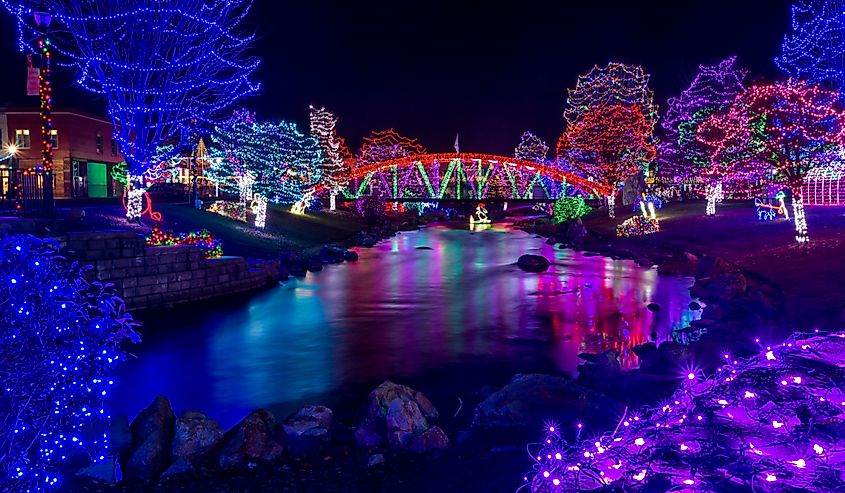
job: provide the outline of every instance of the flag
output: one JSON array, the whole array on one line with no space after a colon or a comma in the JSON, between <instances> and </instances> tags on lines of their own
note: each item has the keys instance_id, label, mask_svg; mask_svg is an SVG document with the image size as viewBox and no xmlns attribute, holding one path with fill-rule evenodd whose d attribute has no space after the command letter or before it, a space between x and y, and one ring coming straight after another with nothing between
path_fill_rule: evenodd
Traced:
<instances>
[{"instance_id":1,"label":"flag","mask_svg":"<svg viewBox=\"0 0 845 493\"><path fill-rule=\"evenodd\" d=\"M459 148L459 134L460 133L456 134L456 138L454 144L455 151L458 155L460 153Z\"/></svg>"},{"instance_id":2,"label":"flag","mask_svg":"<svg viewBox=\"0 0 845 493\"><path fill-rule=\"evenodd\" d=\"M27 54L27 73L26 92L27 96L39 96L39 86L40 70L33 66L32 54Z\"/></svg>"}]
</instances>

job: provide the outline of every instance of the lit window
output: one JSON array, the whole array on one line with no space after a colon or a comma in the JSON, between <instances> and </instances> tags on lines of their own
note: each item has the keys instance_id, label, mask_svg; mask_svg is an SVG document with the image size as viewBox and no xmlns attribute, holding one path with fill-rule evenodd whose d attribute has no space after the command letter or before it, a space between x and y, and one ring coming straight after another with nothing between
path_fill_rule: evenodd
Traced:
<instances>
[{"instance_id":1,"label":"lit window","mask_svg":"<svg viewBox=\"0 0 845 493\"><path fill-rule=\"evenodd\" d=\"M30 132L28 129L20 130L20 129L15 131L15 143L18 149L28 149L31 147L30 136Z\"/></svg>"},{"instance_id":2,"label":"lit window","mask_svg":"<svg viewBox=\"0 0 845 493\"><path fill-rule=\"evenodd\" d=\"M102 134L98 133L96 136L96 150L97 154L102 154L103 152L103 141Z\"/></svg>"},{"instance_id":3,"label":"lit window","mask_svg":"<svg viewBox=\"0 0 845 493\"><path fill-rule=\"evenodd\" d=\"M57 130L53 129L50 132L50 141L53 149L58 149L59 147L59 143L58 134Z\"/></svg>"}]
</instances>

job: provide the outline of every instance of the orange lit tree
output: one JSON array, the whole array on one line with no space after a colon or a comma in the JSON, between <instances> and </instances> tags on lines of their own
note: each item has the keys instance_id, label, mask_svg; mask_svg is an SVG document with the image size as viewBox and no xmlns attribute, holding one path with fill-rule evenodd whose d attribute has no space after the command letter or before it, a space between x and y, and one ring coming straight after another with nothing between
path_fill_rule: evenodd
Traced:
<instances>
[{"instance_id":1,"label":"orange lit tree","mask_svg":"<svg viewBox=\"0 0 845 493\"><path fill-rule=\"evenodd\" d=\"M581 119L567 127L559 146L565 148L570 165L581 174L613 190L608 198L609 216L615 218L614 205L614 194L617 184L636 173L644 164L653 160L656 155L656 147L652 138L653 124L646 118L639 105L614 104L595 107Z\"/></svg>"}]
</instances>

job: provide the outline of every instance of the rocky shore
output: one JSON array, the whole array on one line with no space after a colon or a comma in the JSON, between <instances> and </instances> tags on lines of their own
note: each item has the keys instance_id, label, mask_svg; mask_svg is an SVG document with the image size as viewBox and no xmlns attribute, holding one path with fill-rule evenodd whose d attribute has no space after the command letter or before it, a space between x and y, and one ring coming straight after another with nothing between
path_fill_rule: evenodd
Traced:
<instances>
[{"instance_id":1,"label":"rocky shore","mask_svg":"<svg viewBox=\"0 0 845 493\"><path fill-rule=\"evenodd\" d=\"M654 266L663 274L695 278L690 290L693 308L703 308L702 318L679 330L670 341L645 343L633 349L640 362L638 369L624 372L615 351L579 355L583 361L575 378L560 375L518 374L500 388L485 387L463 402L453 416L442 416L424 393L387 381L371 392L355 416L340 416L323 405L305 406L281 421L265 410L255 410L229 430L222 430L213 419L200 412L184 411L177 416L162 396L129 423L115 423L112 436L123 481L116 485L107 464L81 476L80 491L259 491L469 491L514 491L531 465L523 445L536 439L549 420L568 425L576 423L595 431L614 426L624 410L656 402L671 395L691 372L706 374L721 366L725 349L735 357L758 354L755 337L777 338L786 330L777 323L783 311L783 297L778 287L722 258L653 246L635 247L590 232L578 221L557 225L534 219L517 223L517 227L548 238L548 243L618 259L631 259L644 266ZM347 246L371 246L380 240L419 226L417 222L367 228L344 244L324 246L281 262L292 276L320 269L323 264L357 260ZM541 272L549 265L529 256L518 263L526 271ZM646 308L656 312L662 307L652 303Z\"/></svg>"}]
</instances>

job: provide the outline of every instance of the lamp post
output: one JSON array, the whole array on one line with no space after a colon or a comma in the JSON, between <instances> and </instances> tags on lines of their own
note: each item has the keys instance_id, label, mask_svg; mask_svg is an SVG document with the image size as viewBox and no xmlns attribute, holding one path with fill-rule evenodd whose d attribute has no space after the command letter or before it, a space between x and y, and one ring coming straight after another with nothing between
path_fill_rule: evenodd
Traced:
<instances>
[{"instance_id":1,"label":"lamp post","mask_svg":"<svg viewBox=\"0 0 845 493\"><path fill-rule=\"evenodd\" d=\"M51 73L51 44L48 34L52 16L47 12L33 12L34 20L39 32L39 36L37 44L41 57L41 65L39 77L40 118L41 122L41 139L43 178L43 191L45 211L51 215L54 210L54 192L52 128L52 96Z\"/></svg>"},{"instance_id":2,"label":"lamp post","mask_svg":"<svg viewBox=\"0 0 845 493\"><path fill-rule=\"evenodd\" d=\"M21 194L20 196L21 186L17 176L17 165L16 158L18 151L16 144L10 142L5 148L10 162L10 166L8 199L15 201L15 209L18 213L22 207Z\"/></svg>"}]
</instances>

